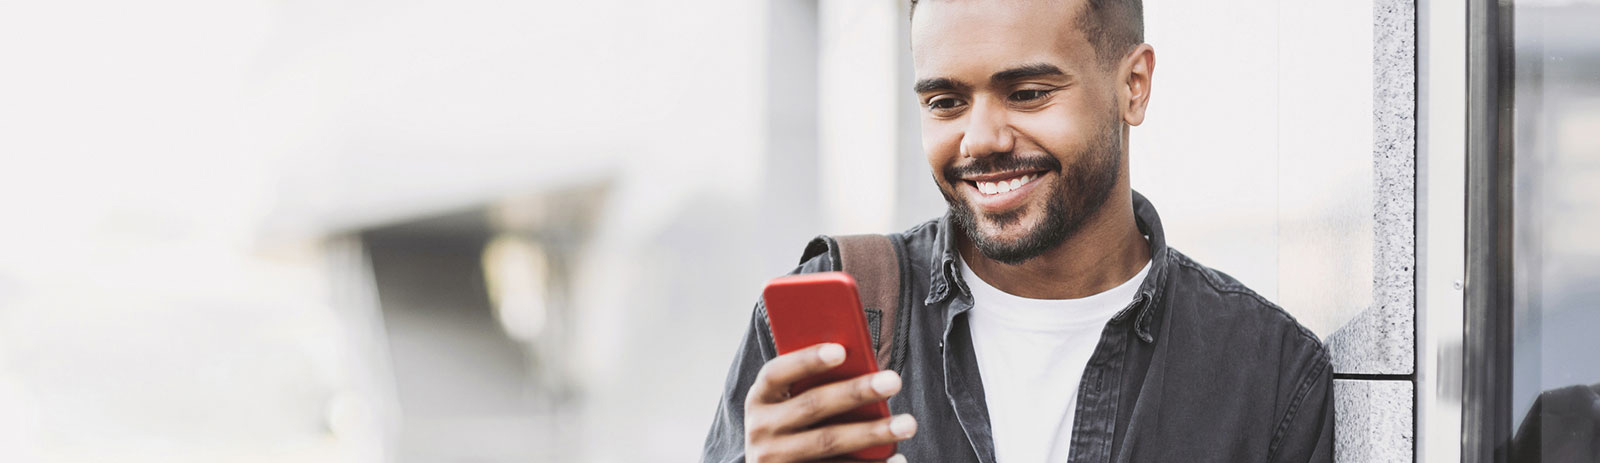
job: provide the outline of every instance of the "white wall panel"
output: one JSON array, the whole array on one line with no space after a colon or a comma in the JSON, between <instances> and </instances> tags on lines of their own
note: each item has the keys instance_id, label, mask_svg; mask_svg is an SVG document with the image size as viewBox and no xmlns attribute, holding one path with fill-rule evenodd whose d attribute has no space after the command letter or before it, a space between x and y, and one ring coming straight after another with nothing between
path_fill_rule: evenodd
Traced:
<instances>
[{"instance_id":1,"label":"white wall panel","mask_svg":"<svg viewBox=\"0 0 1600 463\"><path fill-rule=\"evenodd\" d=\"M1302 2L1252 0L1221 5L1163 1L1146 2L1146 38L1157 50L1154 95L1145 125L1133 130L1131 163L1134 188L1149 196L1161 212L1172 246L1234 277L1284 307L1332 346L1337 370L1343 373L1410 374L1414 365L1415 183L1415 9L1410 1Z\"/></svg>"}]
</instances>

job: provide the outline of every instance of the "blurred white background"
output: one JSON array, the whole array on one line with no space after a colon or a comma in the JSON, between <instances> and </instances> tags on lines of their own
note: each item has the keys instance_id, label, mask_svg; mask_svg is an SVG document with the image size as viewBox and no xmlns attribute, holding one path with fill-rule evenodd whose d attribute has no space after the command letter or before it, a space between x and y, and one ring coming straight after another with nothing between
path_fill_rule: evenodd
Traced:
<instances>
[{"instance_id":1,"label":"blurred white background","mask_svg":"<svg viewBox=\"0 0 1600 463\"><path fill-rule=\"evenodd\" d=\"M60 462L695 461L726 371L763 280L788 271L811 235L901 230L943 212L920 151L905 38L907 4L896 0L499 1L70 1L5 3L0 9L0 205L8 218L0 228L0 460ZM1147 0L1147 38L1159 51L1151 118L1133 133L1133 183L1159 206L1173 244L1293 309L1324 337L1366 308L1373 290L1372 2L1366 0L1280 8L1276 0L1214 3Z\"/></svg>"}]
</instances>

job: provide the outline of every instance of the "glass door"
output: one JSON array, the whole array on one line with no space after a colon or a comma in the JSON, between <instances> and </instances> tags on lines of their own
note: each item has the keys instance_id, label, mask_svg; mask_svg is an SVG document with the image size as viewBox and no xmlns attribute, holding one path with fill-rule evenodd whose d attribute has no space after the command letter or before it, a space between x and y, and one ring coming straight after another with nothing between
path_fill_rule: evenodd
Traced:
<instances>
[{"instance_id":1,"label":"glass door","mask_svg":"<svg viewBox=\"0 0 1600 463\"><path fill-rule=\"evenodd\" d=\"M1469 2L1469 73L1466 250L1467 261L1462 458L1468 462L1600 462L1600 236L1600 91L1600 2L1540 0Z\"/></svg>"},{"instance_id":2,"label":"glass door","mask_svg":"<svg viewBox=\"0 0 1600 463\"><path fill-rule=\"evenodd\" d=\"M1512 9L1514 69L1510 123L1513 153L1513 252L1510 411L1512 439L1508 457L1514 462L1600 462L1600 238L1594 234L1600 231L1600 2L1518 1Z\"/></svg>"}]
</instances>

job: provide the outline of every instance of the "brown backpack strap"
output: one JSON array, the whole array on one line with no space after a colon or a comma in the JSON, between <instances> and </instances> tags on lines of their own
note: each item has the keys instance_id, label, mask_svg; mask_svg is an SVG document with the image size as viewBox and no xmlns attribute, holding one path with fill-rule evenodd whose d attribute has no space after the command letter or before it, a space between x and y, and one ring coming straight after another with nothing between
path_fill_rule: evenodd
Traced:
<instances>
[{"instance_id":1,"label":"brown backpack strap","mask_svg":"<svg viewBox=\"0 0 1600 463\"><path fill-rule=\"evenodd\" d=\"M895 247L888 236L876 234L850 235L834 237L842 270L852 276L857 282L863 308L869 312L875 310L880 313L874 336L876 355L880 368L889 369L893 367L897 315L900 304L901 280L899 259Z\"/></svg>"},{"instance_id":2,"label":"brown backpack strap","mask_svg":"<svg viewBox=\"0 0 1600 463\"><path fill-rule=\"evenodd\" d=\"M897 339L897 333L905 333L909 327L899 314L902 290L902 270L898 248L890 236L873 234L866 235L818 236L809 243L801 259L802 264L815 257L825 254L832 270L844 271L856 280L863 308L868 320L875 356L880 368L898 370L900 357L904 355L904 339Z\"/></svg>"}]
</instances>

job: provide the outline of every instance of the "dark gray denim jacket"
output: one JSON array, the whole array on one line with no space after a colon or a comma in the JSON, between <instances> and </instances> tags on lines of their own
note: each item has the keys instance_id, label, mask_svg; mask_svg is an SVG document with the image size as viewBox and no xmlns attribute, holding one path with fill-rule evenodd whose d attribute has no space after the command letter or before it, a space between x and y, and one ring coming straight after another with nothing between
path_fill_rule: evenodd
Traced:
<instances>
[{"instance_id":1,"label":"dark gray denim jacket","mask_svg":"<svg viewBox=\"0 0 1600 463\"><path fill-rule=\"evenodd\" d=\"M1153 263L1133 302L1106 325L1080 383L1069 461L1076 462L1331 462L1334 430L1332 376L1328 353L1318 338L1281 309L1227 275L1204 266L1168 246L1155 208L1136 191L1133 198L1139 228L1150 240ZM949 216L892 236L901 254L911 302L898 315L909 318L905 354L897 364L905 386L888 402L893 413L911 413L918 420L918 434L898 446L911 463L995 462L989 417L965 314L974 303L959 270ZM751 324L735 357L703 452L703 462L744 462L743 406L746 392L763 364L776 356L763 305L756 304ZM825 255L805 261L794 273L827 271L833 265Z\"/></svg>"}]
</instances>

